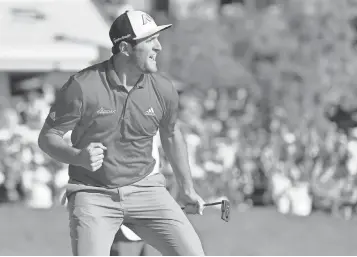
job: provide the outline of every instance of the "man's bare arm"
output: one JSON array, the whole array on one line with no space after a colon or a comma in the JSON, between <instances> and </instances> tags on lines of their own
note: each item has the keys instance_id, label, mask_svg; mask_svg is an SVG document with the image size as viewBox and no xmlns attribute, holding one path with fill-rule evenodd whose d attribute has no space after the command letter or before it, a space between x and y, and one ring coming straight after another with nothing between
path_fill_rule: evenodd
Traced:
<instances>
[{"instance_id":1,"label":"man's bare arm","mask_svg":"<svg viewBox=\"0 0 357 257\"><path fill-rule=\"evenodd\" d=\"M164 151L173 169L173 171L176 177L177 182L180 188L184 193L188 195L194 192L194 188L188 158L186 143L182 134L178 127L176 123L174 131L170 137L164 133L160 131L161 142Z\"/></svg>"},{"instance_id":2,"label":"man's bare arm","mask_svg":"<svg viewBox=\"0 0 357 257\"><path fill-rule=\"evenodd\" d=\"M38 140L38 144L41 150L47 154L54 159L60 162L75 165L77 165L77 158L80 150L70 146L63 138L63 135L55 133L49 131L50 127L45 123L40 133Z\"/></svg>"}]
</instances>

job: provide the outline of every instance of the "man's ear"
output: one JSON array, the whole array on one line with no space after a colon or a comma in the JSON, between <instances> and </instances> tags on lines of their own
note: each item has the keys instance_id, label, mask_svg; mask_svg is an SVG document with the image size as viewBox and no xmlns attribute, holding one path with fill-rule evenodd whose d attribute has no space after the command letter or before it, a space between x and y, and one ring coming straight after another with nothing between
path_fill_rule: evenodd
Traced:
<instances>
[{"instance_id":1,"label":"man's ear","mask_svg":"<svg viewBox=\"0 0 357 257\"><path fill-rule=\"evenodd\" d=\"M124 41L119 44L119 49L120 53L126 55L124 56L129 56L131 54L132 50L132 46L127 42Z\"/></svg>"}]
</instances>

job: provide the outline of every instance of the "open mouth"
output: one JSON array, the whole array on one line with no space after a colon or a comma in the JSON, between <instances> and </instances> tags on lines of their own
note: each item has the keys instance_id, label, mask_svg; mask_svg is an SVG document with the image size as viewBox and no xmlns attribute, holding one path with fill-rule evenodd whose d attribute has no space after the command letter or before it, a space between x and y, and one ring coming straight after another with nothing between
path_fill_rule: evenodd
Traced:
<instances>
[{"instance_id":1,"label":"open mouth","mask_svg":"<svg viewBox=\"0 0 357 257\"><path fill-rule=\"evenodd\" d=\"M155 61L156 61L156 55L152 55L148 57L152 60Z\"/></svg>"}]
</instances>

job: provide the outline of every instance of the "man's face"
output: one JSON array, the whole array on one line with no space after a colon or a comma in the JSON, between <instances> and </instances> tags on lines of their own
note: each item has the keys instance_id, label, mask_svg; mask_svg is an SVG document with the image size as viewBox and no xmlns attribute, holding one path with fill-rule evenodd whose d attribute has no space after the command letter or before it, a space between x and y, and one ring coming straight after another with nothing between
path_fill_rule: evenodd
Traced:
<instances>
[{"instance_id":1,"label":"man's face","mask_svg":"<svg viewBox=\"0 0 357 257\"><path fill-rule=\"evenodd\" d=\"M159 34L156 34L152 36L142 40L137 43L133 48L133 50L131 56L131 60L133 63L141 72L146 73L152 73L157 72L158 68L157 69L156 59L157 55L162 49L161 45L158 39Z\"/></svg>"}]
</instances>

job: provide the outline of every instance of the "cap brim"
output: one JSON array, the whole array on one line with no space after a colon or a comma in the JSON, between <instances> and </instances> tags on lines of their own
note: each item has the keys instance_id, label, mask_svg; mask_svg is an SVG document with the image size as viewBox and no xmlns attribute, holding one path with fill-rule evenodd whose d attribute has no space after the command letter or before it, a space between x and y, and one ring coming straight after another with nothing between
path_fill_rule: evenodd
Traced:
<instances>
[{"instance_id":1,"label":"cap brim","mask_svg":"<svg viewBox=\"0 0 357 257\"><path fill-rule=\"evenodd\" d=\"M164 25L158 26L153 30L146 33L142 35L136 36L138 37L133 38L133 40L138 40L146 38L156 34L171 27L173 25L171 24L166 24L168 25Z\"/></svg>"}]
</instances>

